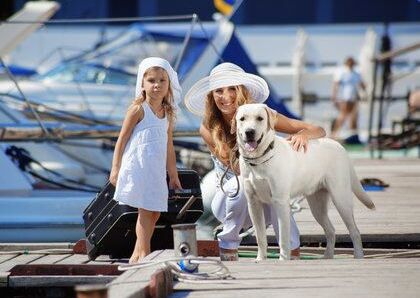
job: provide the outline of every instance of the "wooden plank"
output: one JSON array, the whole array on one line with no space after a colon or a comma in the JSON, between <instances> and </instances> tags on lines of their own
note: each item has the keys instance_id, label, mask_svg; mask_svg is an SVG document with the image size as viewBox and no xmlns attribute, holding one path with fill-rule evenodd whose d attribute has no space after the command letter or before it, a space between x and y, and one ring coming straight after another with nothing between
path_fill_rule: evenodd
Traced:
<instances>
[{"instance_id":1,"label":"wooden plank","mask_svg":"<svg viewBox=\"0 0 420 298\"><path fill-rule=\"evenodd\" d=\"M22 264L27 264L31 262L44 256L43 254L23 254L4 262L0 264L0 272L7 272L12 268L17 265Z\"/></svg>"},{"instance_id":2,"label":"wooden plank","mask_svg":"<svg viewBox=\"0 0 420 298\"><path fill-rule=\"evenodd\" d=\"M108 255L100 255L94 260L89 260L87 264L111 264L115 262L115 260L110 258Z\"/></svg>"},{"instance_id":3,"label":"wooden plank","mask_svg":"<svg viewBox=\"0 0 420 298\"><path fill-rule=\"evenodd\" d=\"M5 262L6 261L7 261L18 256L20 254L11 253L9 254L0 254L0 264Z\"/></svg>"},{"instance_id":4,"label":"wooden plank","mask_svg":"<svg viewBox=\"0 0 420 298\"><path fill-rule=\"evenodd\" d=\"M71 256L71 254L47 254L42 257L31 262L29 263L32 264L54 264L67 258Z\"/></svg>"},{"instance_id":5,"label":"wooden plank","mask_svg":"<svg viewBox=\"0 0 420 298\"><path fill-rule=\"evenodd\" d=\"M136 269L127 271L117 278L109 285L108 296L109 298L140 297L150 297L150 288L152 292L161 291L163 286L165 288L165 292L169 291L169 279L173 278L166 272L162 271L158 272L161 267L155 266L147 267L140 269ZM174 253L173 250L158 250L160 251L155 251L148 255L144 260L145 261L155 260L158 261L174 257Z\"/></svg>"},{"instance_id":6,"label":"wooden plank","mask_svg":"<svg viewBox=\"0 0 420 298\"><path fill-rule=\"evenodd\" d=\"M63 275L72 276L83 275L87 276L104 275L110 275L117 276L121 273L118 269L118 265L112 265L104 264L99 265L77 264L25 264L23 265L17 265L13 267L10 271L10 276L42 276L46 275L51 276L65 276Z\"/></svg>"},{"instance_id":7,"label":"wooden plank","mask_svg":"<svg viewBox=\"0 0 420 298\"><path fill-rule=\"evenodd\" d=\"M89 262L90 261L87 255L75 254L73 254L66 258L61 260L61 261L56 262L56 264L84 264Z\"/></svg>"},{"instance_id":8,"label":"wooden plank","mask_svg":"<svg viewBox=\"0 0 420 298\"><path fill-rule=\"evenodd\" d=\"M55 249L72 249L74 244L70 243L0 243L0 251L19 251L17 252L26 251L42 250Z\"/></svg>"},{"instance_id":9,"label":"wooden plank","mask_svg":"<svg viewBox=\"0 0 420 298\"><path fill-rule=\"evenodd\" d=\"M82 284L106 284L112 281L116 276L9 276L9 287L65 287L74 286Z\"/></svg>"}]
</instances>

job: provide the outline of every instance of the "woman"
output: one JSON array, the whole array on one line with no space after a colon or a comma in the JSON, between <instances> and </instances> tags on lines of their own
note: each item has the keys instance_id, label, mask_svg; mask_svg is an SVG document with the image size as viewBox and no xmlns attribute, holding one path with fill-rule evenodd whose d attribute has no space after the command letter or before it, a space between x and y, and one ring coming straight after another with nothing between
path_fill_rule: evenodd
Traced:
<instances>
[{"instance_id":1,"label":"woman","mask_svg":"<svg viewBox=\"0 0 420 298\"><path fill-rule=\"evenodd\" d=\"M366 89L359 73L354 70L355 62L352 57L347 57L344 63L344 68L337 72L334 77L332 96L332 102L339 111L339 114L336 120L334 121L331 133L331 138L338 139L338 132L348 117L350 119L350 128L352 131L352 135L357 134L358 106L359 97L358 92L359 87L364 90Z\"/></svg>"},{"instance_id":2,"label":"woman","mask_svg":"<svg viewBox=\"0 0 420 298\"><path fill-rule=\"evenodd\" d=\"M235 132L231 133L231 122L234 118L238 106L249 103L264 102L269 94L268 86L264 79L258 76L244 72L239 66L231 63L222 63L214 68L208 77L202 79L192 86L185 98L185 103L188 109L193 113L200 116L204 116L200 129L200 134L211 152L219 183L225 169L230 166L230 157L234 161L236 157L236 137ZM238 260L237 250L241 241L239 234L241 229L251 227L251 222L247 207L247 203L241 186L239 193L233 197L227 194L235 193L237 185L234 173L231 169L227 175L227 179L223 181L223 191L219 185L211 206L215 217L223 223L223 230L218 235L221 260ZM298 120L290 119L278 113L275 128L279 132L290 134L288 138L292 147L296 150L307 149L309 139L318 138L325 136L325 132L322 128L308 124ZM292 216L291 218L291 240L292 258L299 258L299 232ZM270 206L266 206L265 211L266 224L272 223L278 240L279 230L277 220L270 221L276 218L274 211ZM239 174L239 169L234 166L234 171Z\"/></svg>"}]
</instances>

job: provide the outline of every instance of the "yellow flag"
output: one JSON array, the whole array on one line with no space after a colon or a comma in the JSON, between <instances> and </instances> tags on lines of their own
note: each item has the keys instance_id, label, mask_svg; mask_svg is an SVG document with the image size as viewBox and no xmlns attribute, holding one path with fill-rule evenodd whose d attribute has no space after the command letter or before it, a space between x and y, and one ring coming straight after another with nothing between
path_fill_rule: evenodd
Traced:
<instances>
[{"instance_id":1,"label":"yellow flag","mask_svg":"<svg viewBox=\"0 0 420 298\"><path fill-rule=\"evenodd\" d=\"M235 0L214 0L214 4L215 6L222 14L227 15L231 14L232 11L234 6Z\"/></svg>"}]
</instances>

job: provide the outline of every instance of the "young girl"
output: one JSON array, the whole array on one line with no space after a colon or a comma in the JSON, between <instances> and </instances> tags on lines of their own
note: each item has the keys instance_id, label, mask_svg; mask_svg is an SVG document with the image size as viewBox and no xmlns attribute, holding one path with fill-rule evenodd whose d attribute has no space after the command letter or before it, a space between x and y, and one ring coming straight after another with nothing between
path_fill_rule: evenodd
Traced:
<instances>
[{"instance_id":1,"label":"young girl","mask_svg":"<svg viewBox=\"0 0 420 298\"><path fill-rule=\"evenodd\" d=\"M184 100L187 107L194 114L204 117L200 130L201 135L211 152L219 182L222 175L227 166L230 166L230 160L231 154L235 160L236 133L231 133L231 122L239 105L255 102L264 102L269 94L268 86L264 79L258 76L244 72L239 66L231 63L222 63L214 68L208 77L203 78L193 85L186 95ZM229 171L227 179L223 183L223 190L219 187L214 197L211 205L213 213L218 220L223 223L223 230L218 235L221 260L237 260L237 250L241 241L239 234L241 229L247 228L252 224L249 215L245 196L241 186L239 193L234 197L228 196L224 193L235 193L237 186L233 171ZM325 136L325 132L322 128L308 124L298 120L290 119L276 112L276 122L275 127L277 131L290 134L289 138L291 146L296 150L307 150L308 140ZM291 218L291 240L292 258L299 258L299 232L292 216ZM278 240L279 238L279 229L277 219L274 210L271 206L265 206L265 218L267 224L272 223ZM239 175L239 169L233 166L234 171Z\"/></svg>"},{"instance_id":2,"label":"young girl","mask_svg":"<svg viewBox=\"0 0 420 298\"><path fill-rule=\"evenodd\" d=\"M169 177L169 188L180 189L181 185L177 174L176 161L172 138L175 115L175 104L180 98L181 90L176 73L165 59L151 57L143 60L139 65L136 90L136 98L128 109L122 128L115 147L110 178L110 182L116 186L114 199L122 203L138 208L138 217L136 225L136 244L129 263L136 263L150 253L150 241L157 221L162 211L167 211L167 205L168 191L166 179L166 170Z\"/></svg>"}]
</instances>

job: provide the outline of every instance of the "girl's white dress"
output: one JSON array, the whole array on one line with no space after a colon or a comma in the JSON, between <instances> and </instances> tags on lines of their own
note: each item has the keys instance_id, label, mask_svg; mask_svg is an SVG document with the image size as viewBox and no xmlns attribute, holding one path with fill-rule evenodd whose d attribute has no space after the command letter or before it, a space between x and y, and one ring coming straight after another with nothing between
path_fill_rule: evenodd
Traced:
<instances>
[{"instance_id":1,"label":"girl's white dress","mask_svg":"<svg viewBox=\"0 0 420 298\"><path fill-rule=\"evenodd\" d=\"M162 120L156 116L151 109L148 103L144 102L142 105L144 112L144 118L136 125L126 146L122 157L122 161L115 190L114 199L122 203L138 208L154 211L167 211L168 189L166 179L167 145L167 137L168 123L166 115Z\"/></svg>"}]
</instances>

